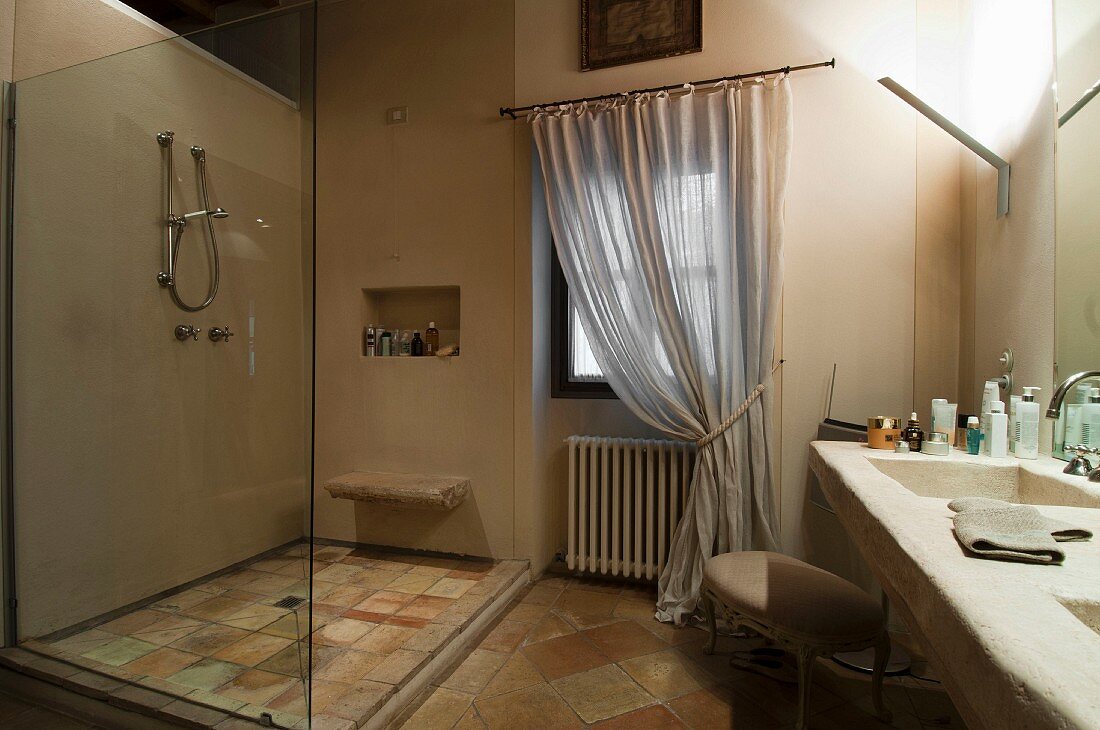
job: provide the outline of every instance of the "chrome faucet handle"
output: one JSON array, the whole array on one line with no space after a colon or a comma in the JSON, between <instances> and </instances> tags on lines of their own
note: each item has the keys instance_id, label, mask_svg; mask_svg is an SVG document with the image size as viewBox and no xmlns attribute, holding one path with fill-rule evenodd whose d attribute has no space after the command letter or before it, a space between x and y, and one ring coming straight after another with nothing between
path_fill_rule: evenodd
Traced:
<instances>
[{"instance_id":1,"label":"chrome faucet handle","mask_svg":"<svg viewBox=\"0 0 1100 730\"><path fill-rule=\"evenodd\" d=\"M180 324L175 327L174 334L177 340L184 341L189 337L196 341L198 340L198 335L201 331L201 328L198 328L191 325Z\"/></svg>"},{"instance_id":2,"label":"chrome faucet handle","mask_svg":"<svg viewBox=\"0 0 1100 730\"><path fill-rule=\"evenodd\" d=\"M1097 450L1084 444L1078 444L1076 445L1064 445L1064 451L1071 451L1075 452L1075 456L1071 459L1068 465L1063 469L1063 473L1078 476L1088 476L1092 481L1100 480L1100 476L1095 480L1092 479L1092 473L1100 469L1094 470L1087 457L1088 454L1096 454Z\"/></svg>"},{"instance_id":3,"label":"chrome faucet handle","mask_svg":"<svg viewBox=\"0 0 1100 730\"><path fill-rule=\"evenodd\" d=\"M220 340L228 342L229 338L235 334L231 332L229 326L227 325L222 328L215 327L210 329L208 333L209 338L212 342L216 342Z\"/></svg>"}]
</instances>

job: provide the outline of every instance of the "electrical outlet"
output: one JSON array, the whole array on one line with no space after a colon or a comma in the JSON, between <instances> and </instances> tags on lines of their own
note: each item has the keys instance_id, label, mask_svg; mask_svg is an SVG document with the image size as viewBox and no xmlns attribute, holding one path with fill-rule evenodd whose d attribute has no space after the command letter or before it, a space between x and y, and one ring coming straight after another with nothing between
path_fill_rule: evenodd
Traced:
<instances>
[{"instance_id":1,"label":"electrical outlet","mask_svg":"<svg viewBox=\"0 0 1100 730\"><path fill-rule=\"evenodd\" d=\"M403 106L401 107L395 107L387 109L386 116L386 124L403 124L408 122L408 106Z\"/></svg>"}]
</instances>

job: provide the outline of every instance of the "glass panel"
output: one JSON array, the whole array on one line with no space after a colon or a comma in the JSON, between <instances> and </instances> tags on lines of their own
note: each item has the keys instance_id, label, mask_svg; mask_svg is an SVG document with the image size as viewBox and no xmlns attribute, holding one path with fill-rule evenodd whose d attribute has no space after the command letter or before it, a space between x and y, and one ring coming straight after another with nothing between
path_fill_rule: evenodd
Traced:
<instances>
[{"instance_id":1,"label":"glass panel","mask_svg":"<svg viewBox=\"0 0 1100 730\"><path fill-rule=\"evenodd\" d=\"M237 26L236 42L295 34L275 73L261 83L184 39L170 39L21 81L16 86L13 260L13 351L14 477L19 641L34 651L237 714L269 713L275 726L289 727L308 718L312 299L312 108L294 102L311 99L313 7Z\"/></svg>"},{"instance_id":2,"label":"glass panel","mask_svg":"<svg viewBox=\"0 0 1100 730\"><path fill-rule=\"evenodd\" d=\"M583 328L578 310L570 300L570 367L569 380L576 382L606 382L604 375L593 354L586 334Z\"/></svg>"}]
</instances>

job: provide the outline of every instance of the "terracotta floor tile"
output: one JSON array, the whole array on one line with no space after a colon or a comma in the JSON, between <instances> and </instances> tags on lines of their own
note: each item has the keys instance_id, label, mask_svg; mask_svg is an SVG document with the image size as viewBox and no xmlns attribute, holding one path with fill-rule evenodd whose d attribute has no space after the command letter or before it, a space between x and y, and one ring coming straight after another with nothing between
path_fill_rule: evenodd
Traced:
<instances>
[{"instance_id":1,"label":"terracotta floor tile","mask_svg":"<svg viewBox=\"0 0 1100 730\"><path fill-rule=\"evenodd\" d=\"M764 708L766 712L779 721L785 723L793 723L797 720L798 685L780 682L752 672L739 670L733 672L722 681L723 686L731 688ZM836 707L844 703L843 700L814 682L810 692L811 714L816 714Z\"/></svg>"},{"instance_id":2,"label":"terracotta floor tile","mask_svg":"<svg viewBox=\"0 0 1100 730\"><path fill-rule=\"evenodd\" d=\"M532 644L570 634L576 633L576 629L569 623L554 613L549 613L538 622L527 634L524 641L525 644Z\"/></svg>"},{"instance_id":3,"label":"terracotta floor tile","mask_svg":"<svg viewBox=\"0 0 1100 730\"><path fill-rule=\"evenodd\" d=\"M451 569L425 565L416 565L408 572L415 574L440 577L446 576L450 571Z\"/></svg>"},{"instance_id":4,"label":"terracotta floor tile","mask_svg":"<svg viewBox=\"0 0 1100 730\"><path fill-rule=\"evenodd\" d=\"M699 666L673 649L667 649L662 652L625 660L620 663L623 669L651 694L661 700L667 700L690 693L713 684L715 680Z\"/></svg>"},{"instance_id":5,"label":"terracotta floor tile","mask_svg":"<svg viewBox=\"0 0 1100 730\"><path fill-rule=\"evenodd\" d=\"M544 586L540 584L536 584L527 590L520 600L521 603L549 606L554 604L561 592L561 589Z\"/></svg>"},{"instance_id":6,"label":"terracotta floor tile","mask_svg":"<svg viewBox=\"0 0 1100 730\"><path fill-rule=\"evenodd\" d=\"M296 679L287 690L265 703L266 707L284 712L288 712L303 717L308 716L304 682ZM348 687L328 688L324 686L333 684L314 681L312 685L313 700L315 708L313 714L321 712L323 708L316 708L319 701L323 704L327 694L332 694L335 689L335 697L347 692ZM330 701L333 697L328 697Z\"/></svg>"},{"instance_id":7,"label":"terracotta floor tile","mask_svg":"<svg viewBox=\"0 0 1100 730\"><path fill-rule=\"evenodd\" d=\"M485 577L485 572L459 569L455 569L447 572L445 575L447 577L478 581Z\"/></svg>"},{"instance_id":8,"label":"terracotta floor tile","mask_svg":"<svg viewBox=\"0 0 1100 730\"><path fill-rule=\"evenodd\" d=\"M640 688L617 665L612 664L568 676L552 682L552 686L585 722L592 723L631 711L655 703L654 698Z\"/></svg>"},{"instance_id":9,"label":"terracotta floor tile","mask_svg":"<svg viewBox=\"0 0 1100 730\"><path fill-rule=\"evenodd\" d=\"M360 651L348 650L314 673L314 678L325 681L340 682L350 684L362 679L373 669L383 662L387 657Z\"/></svg>"},{"instance_id":10,"label":"terracotta floor tile","mask_svg":"<svg viewBox=\"0 0 1100 730\"><path fill-rule=\"evenodd\" d=\"M431 657L426 653L399 649L385 658L381 663L368 672L364 679L389 684L398 684L404 681L408 675L418 668Z\"/></svg>"},{"instance_id":11,"label":"terracotta floor tile","mask_svg":"<svg viewBox=\"0 0 1100 730\"><path fill-rule=\"evenodd\" d=\"M129 637L119 637L112 641L92 649L82 654L83 657L112 666L118 667L143 656L157 649L156 645Z\"/></svg>"},{"instance_id":12,"label":"terracotta floor tile","mask_svg":"<svg viewBox=\"0 0 1100 730\"><path fill-rule=\"evenodd\" d=\"M579 634L572 634L523 647L522 651L549 681L609 664L610 660L594 648Z\"/></svg>"},{"instance_id":13,"label":"terracotta floor tile","mask_svg":"<svg viewBox=\"0 0 1100 730\"><path fill-rule=\"evenodd\" d=\"M215 652L212 657L221 660L247 666L254 666L271 657L294 642L292 639L256 633L242 639Z\"/></svg>"},{"instance_id":14,"label":"terracotta floor tile","mask_svg":"<svg viewBox=\"0 0 1100 730\"><path fill-rule=\"evenodd\" d=\"M296 640L304 639L310 633L308 609L300 609L293 613L287 614L260 629L260 633ZM326 623L322 617L316 617L313 622L313 628L318 629Z\"/></svg>"},{"instance_id":15,"label":"terracotta floor tile","mask_svg":"<svg viewBox=\"0 0 1100 730\"><path fill-rule=\"evenodd\" d=\"M456 599L461 597L477 584L477 581L471 580L448 577L442 577L430 587L423 592L426 596L435 596L452 599Z\"/></svg>"},{"instance_id":16,"label":"terracotta floor tile","mask_svg":"<svg viewBox=\"0 0 1100 730\"><path fill-rule=\"evenodd\" d=\"M337 546L315 545L313 555L315 561L323 561L334 562L344 557L352 552L353 548Z\"/></svg>"},{"instance_id":17,"label":"terracotta floor tile","mask_svg":"<svg viewBox=\"0 0 1100 730\"><path fill-rule=\"evenodd\" d=\"M185 615L204 619L208 621L218 621L249 607L246 603L221 596L217 596L180 611Z\"/></svg>"},{"instance_id":18,"label":"terracotta floor tile","mask_svg":"<svg viewBox=\"0 0 1100 730\"><path fill-rule=\"evenodd\" d=\"M300 568L306 562L300 559L287 557L273 557L257 561L248 565L251 569L265 572L278 573L282 569L292 566Z\"/></svg>"},{"instance_id":19,"label":"terracotta floor tile","mask_svg":"<svg viewBox=\"0 0 1100 730\"><path fill-rule=\"evenodd\" d=\"M452 625L436 623L431 623L415 631L415 635L403 644L401 648L413 651L421 651L429 653L433 653L446 644L458 633L458 627Z\"/></svg>"},{"instance_id":20,"label":"terracotta floor tile","mask_svg":"<svg viewBox=\"0 0 1100 730\"><path fill-rule=\"evenodd\" d=\"M651 600L642 600L631 598L622 598L616 605L613 611L612 615L617 618L638 620L640 622L654 620L654 616L656 608L655 602Z\"/></svg>"},{"instance_id":21,"label":"terracotta floor tile","mask_svg":"<svg viewBox=\"0 0 1100 730\"><path fill-rule=\"evenodd\" d=\"M316 599L332 605L343 606L349 608L353 607L369 598L373 592L372 590L351 585L340 585L326 592L321 596L317 596L315 591Z\"/></svg>"},{"instance_id":22,"label":"terracotta floor tile","mask_svg":"<svg viewBox=\"0 0 1100 730\"><path fill-rule=\"evenodd\" d=\"M391 618L391 614L369 612L353 609L349 609L343 613L341 617L376 624L381 624Z\"/></svg>"},{"instance_id":23,"label":"terracotta floor tile","mask_svg":"<svg viewBox=\"0 0 1100 730\"><path fill-rule=\"evenodd\" d=\"M620 599L615 595L596 592L566 589L561 594L553 605L554 612L568 621L579 630L593 628L613 622L617 620L613 615L613 611Z\"/></svg>"},{"instance_id":24,"label":"terracotta floor tile","mask_svg":"<svg viewBox=\"0 0 1100 730\"><path fill-rule=\"evenodd\" d=\"M401 574L389 582L386 586L386 590L412 594L423 594L441 579L434 576L425 576L414 574Z\"/></svg>"},{"instance_id":25,"label":"terracotta floor tile","mask_svg":"<svg viewBox=\"0 0 1100 730\"><path fill-rule=\"evenodd\" d=\"M210 593L194 589L189 589L179 593L169 596L152 604L151 608L171 612L175 612L192 607L197 604L208 600L212 597Z\"/></svg>"},{"instance_id":26,"label":"terracotta floor tile","mask_svg":"<svg viewBox=\"0 0 1100 730\"><path fill-rule=\"evenodd\" d=\"M549 612L549 606L541 606L534 604L524 604L516 601L509 606L504 613L503 618L517 622L535 624L544 618Z\"/></svg>"},{"instance_id":27,"label":"terracotta floor tile","mask_svg":"<svg viewBox=\"0 0 1100 730\"><path fill-rule=\"evenodd\" d=\"M252 669L242 673L216 690L217 694L251 704L262 705L278 696L290 688L296 683L295 679L283 675Z\"/></svg>"},{"instance_id":28,"label":"terracotta floor tile","mask_svg":"<svg viewBox=\"0 0 1100 730\"><path fill-rule=\"evenodd\" d=\"M256 668L295 677L302 677L306 662L306 657L311 654L314 672L342 654L344 650L321 645L313 645L311 652L309 646L303 642L295 642L265 661L258 664Z\"/></svg>"},{"instance_id":29,"label":"terracotta floor tile","mask_svg":"<svg viewBox=\"0 0 1100 730\"><path fill-rule=\"evenodd\" d=\"M142 609L124 615L116 619L100 625L95 628L121 636L130 635L142 630L149 626L158 622L169 615L156 610Z\"/></svg>"},{"instance_id":30,"label":"terracotta floor tile","mask_svg":"<svg viewBox=\"0 0 1100 730\"><path fill-rule=\"evenodd\" d=\"M737 730L767 730L778 726L776 720L765 712L758 706L732 690L719 686L714 686L684 695L669 703L670 708L690 727L699 730L709 730L713 728L729 728Z\"/></svg>"},{"instance_id":31,"label":"terracotta floor tile","mask_svg":"<svg viewBox=\"0 0 1100 730\"><path fill-rule=\"evenodd\" d=\"M379 626L356 642L352 648L374 654L385 656L393 653L416 634L418 629L407 627L385 624Z\"/></svg>"},{"instance_id":32,"label":"terracotta floor tile","mask_svg":"<svg viewBox=\"0 0 1100 730\"><path fill-rule=\"evenodd\" d=\"M679 627L669 624L660 622L651 617L645 620L637 620L638 624L669 644L674 646L697 640L703 631L694 627Z\"/></svg>"},{"instance_id":33,"label":"terracotta floor tile","mask_svg":"<svg viewBox=\"0 0 1100 730\"><path fill-rule=\"evenodd\" d=\"M517 652L508 657L505 663L480 693L479 697L489 697L514 691L542 683L544 679L538 670L523 653Z\"/></svg>"},{"instance_id":34,"label":"terracotta floor tile","mask_svg":"<svg viewBox=\"0 0 1100 730\"><path fill-rule=\"evenodd\" d=\"M432 595L426 594L419 596L396 612L397 616L416 618L433 619L455 602L452 598L439 597Z\"/></svg>"},{"instance_id":35,"label":"terracotta floor tile","mask_svg":"<svg viewBox=\"0 0 1100 730\"><path fill-rule=\"evenodd\" d=\"M341 563L335 563L314 574L314 580L326 581L338 584L345 584L352 581L355 577L362 573L364 569L358 566Z\"/></svg>"},{"instance_id":36,"label":"terracotta floor tile","mask_svg":"<svg viewBox=\"0 0 1100 730\"><path fill-rule=\"evenodd\" d=\"M479 716L475 707L471 706L467 710L451 730L483 730L486 726Z\"/></svg>"},{"instance_id":37,"label":"terracotta floor tile","mask_svg":"<svg viewBox=\"0 0 1100 730\"><path fill-rule=\"evenodd\" d=\"M55 650L80 655L118 639L118 635L96 629L91 629L54 642L49 645Z\"/></svg>"},{"instance_id":38,"label":"terracotta floor tile","mask_svg":"<svg viewBox=\"0 0 1100 730\"><path fill-rule=\"evenodd\" d=\"M602 730L680 730L688 727L673 713L663 705L657 704L596 723L593 727Z\"/></svg>"},{"instance_id":39,"label":"terracotta floor tile","mask_svg":"<svg viewBox=\"0 0 1100 730\"><path fill-rule=\"evenodd\" d=\"M331 646L351 646L375 628L377 624L345 618L338 618L322 627L313 634L313 642Z\"/></svg>"},{"instance_id":40,"label":"terracotta floor tile","mask_svg":"<svg viewBox=\"0 0 1100 730\"><path fill-rule=\"evenodd\" d=\"M356 575L351 584L357 587L369 589L382 589L402 574L397 572L375 567L377 568L364 569L360 574Z\"/></svg>"},{"instance_id":41,"label":"terracotta floor tile","mask_svg":"<svg viewBox=\"0 0 1100 730\"><path fill-rule=\"evenodd\" d=\"M479 648L506 653L510 653L518 647L532 627L530 625L505 619L498 622L479 644Z\"/></svg>"},{"instance_id":42,"label":"terracotta floor tile","mask_svg":"<svg viewBox=\"0 0 1100 730\"><path fill-rule=\"evenodd\" d=\"M138 632L132 633L133 637L162 647L185 637L211 624L203 620L175 614L168 614L165 618L150 625Z\"/></svg>"},{"instance_id":43,"label":"terracotta floor tile","mask_svg":"<svg viewBox=\"0 0 1100 730\"><path fill-rule=\"evenodd\" d=\"M203 659L199 655L170 648L162 647L140 658L126 664L123 668L142 676L154 676L164 679Z\"/></svg>"},{"instance_id":44,"label":"terracotta floor tile","mask_svg":"<svg viewBox=\"0 0 1100 730\"><path fill-rule=\"evenodd\" d=\"M431 622L427 619L399 616L390 616L386 621L386 625L392 625L415 629L420 629L428 625Z\"/></svg>"},{"instance_id":45,"label":"terracotta floor tile","mask_svg":"<svg viewBox=\"0 0 1100 730\"><path fill-rule=\"evenodd\" d=\"M174 648L201 655L207 656L247 636L249 632L220 624L210 624L169 644Z\"/></svg>"},{"instance_id":46,"label":"terracotta floor tile","mask_svg":"<svg viewBox=\"0 0 1100 730\"><path fill-rule=\"evenodd\" d=\"M286 614L287 610L261 604L252 604L224 618L220 619L219 623L251 631L256 631L274 622Z\"/></svg>"},{"instance_id":47,"label":"terracotta floor tile","mask_svg":"<svg viewBox=\"0 0 1100 730\"><path fill-rule=\"evenodd\" d=\"M374 593L354 606L356 610L386 614L395 614L415 597L411 594L382 590Z\"/></svg>"},{"instance_id":48,"label":"terracotta floor tile","mask_svg":"<svg viewBox=\"0 0 1100 730\"><path fill-rule=\"evenodd\" d=\"M270 596L277 594L282 595L293 592L288 590L300 581L296 577L265 573L260 573L261 577L247 583L238 586L241 590Z\"/></svg>"},{"instance_id":49,"label":"terracotta floor tile","mask_svg":"<svg viewBox=\"0 0 1100 730\"><path fill-rule=\"evenodd\" d=\"M401 730L437 730L441 728L452 728L463 716L471 706L473 699L472 695L450 689L439 687L433 690L431 694L424 702L401 726Z\"/></svg>"},{"instance_id":50,"label":"terracotta floor tile","mask_svg":"<svg viewBox=\"0 0 1100 730\"><path fill-rule=\"evenodd\" d=\"M248 671L248 667L242 666L207 658L188 667L167 678L174 683L197 689L215 690L243 672Z\"/></svg>"},{"instance_id":51,"label":"terracotta floor tile","mask_svg":"<svg viewBox=\"0 0 1100 730\"><path fill-rule=\"evenodd\" d=\"M395 689L392 685L366 680L362 680L352 685L348 692L331 702L323 711L327 714L351 720L358 722L374 713Z\"/></svg>"},{"instance_id":52,"label":"terracotta floor tile","mask_svg":"<svg viewBox=\"0 0 1100 730\"><path fill-rule=\"evenodd\" d=\"M596 592L614 595L620 595L626 583L623 581L619 581L600 578L592 576L581 576L573 578L567 587L568 590L582 590L592 592Z\"/></svg>"},{"instance_id":53,"label":"terracotta floor tile","mask_svg":"<svg viewBox=\"0 0 1100 730\"><path fill-rule=\"evenodd\" d=\"M550 685L545 683L493 697L476 699L474 703L479 715L490 729L515 730L522 728L538 728L542 730L569 730L573 728L582 728L583 724L572 710Z\"/></svg>"},{"instance_id":54,"label":"terracotta floor tile","mask_svg":"<svg viewBox=\"0 0 1100 730\"><path fill-rule=\"evenodd\" d=\"M440 683L441 686L467 693L476 694L482 691L508 658L506 654L480 649L475 649L453 672Z\"/></svg>"},{"instance_id":55,"label":"terracotta floor tile","mask_svg":"<svg viewBox=\"0 0 1100 730\"><path fill-rule=\"evenodd\" d=\"M656 652L666 648L668 645L633 621L622 621L582 632L600 651L612 659L618 661Z\"/></svg>"}]
</instances>

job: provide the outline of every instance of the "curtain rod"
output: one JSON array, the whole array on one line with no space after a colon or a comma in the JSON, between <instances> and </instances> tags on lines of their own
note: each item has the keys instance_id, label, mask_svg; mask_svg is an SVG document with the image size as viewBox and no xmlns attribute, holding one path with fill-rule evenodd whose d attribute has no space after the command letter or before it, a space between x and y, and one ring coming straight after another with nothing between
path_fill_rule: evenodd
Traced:
<instances>
[{"instance_id":1,"label":"curtain rod","mask_svg":"<svg viewBox=\"0 0 1100 730\"><path fill-rule=\"evenodd\" d=\"M513 120L517 119L517 113L529 112L540 107L553 107L616 98L626 95L672 91L681 89L687 84L676 84L602 95L549 102L513 108L501 107L498 114L502 117L509 117ZM695 86L714 84L725 81L732 81L790 72L825 67L835 68L836 61L835 57L828 61L796 66L789 66L768 70L691 82L690 85Z\"/></svg>"}]
</instances>

